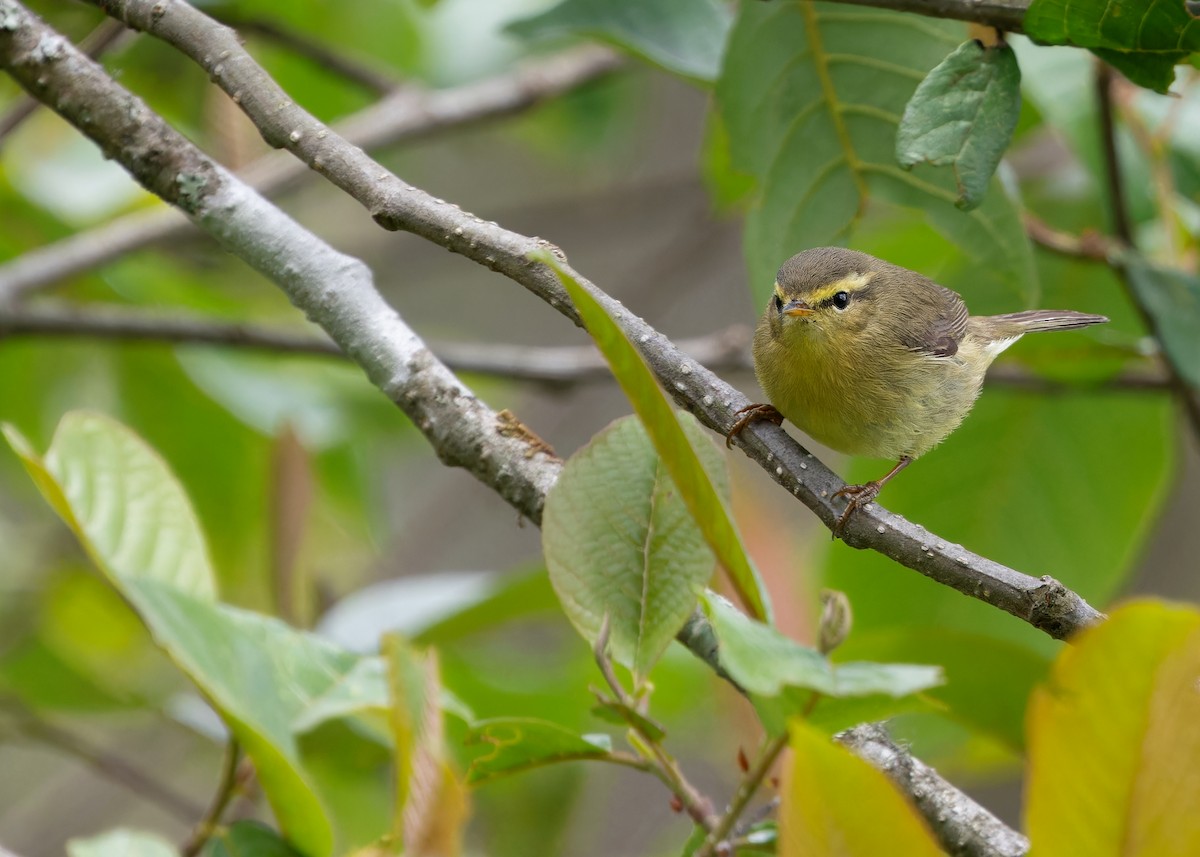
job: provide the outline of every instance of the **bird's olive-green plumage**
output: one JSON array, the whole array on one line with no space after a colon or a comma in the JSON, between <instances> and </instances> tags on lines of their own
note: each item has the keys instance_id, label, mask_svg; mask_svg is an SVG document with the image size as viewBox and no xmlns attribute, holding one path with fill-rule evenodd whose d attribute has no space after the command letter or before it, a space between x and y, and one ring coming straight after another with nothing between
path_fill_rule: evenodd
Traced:
<instances>
[{"instance_id":1,"label":"bird's olive-green plumage","mask_svg":"<svg viewBox=\"0 0 1200 857\"><path fill-rule=\"evenodd\" d=\"M916 458L933 448L961 423L979 394L987 367L1001 351L1027 332L1078 328L1106 321L1105 317L1068 311L1036 311L972 318L960 296L919 274L860 252L839 248L815 248L792 257L780 269L774 294L757 328L753 348L756 373L761 386L778 412L820 443L849 454L903 461Z\"/></svg>"}]
</instances>

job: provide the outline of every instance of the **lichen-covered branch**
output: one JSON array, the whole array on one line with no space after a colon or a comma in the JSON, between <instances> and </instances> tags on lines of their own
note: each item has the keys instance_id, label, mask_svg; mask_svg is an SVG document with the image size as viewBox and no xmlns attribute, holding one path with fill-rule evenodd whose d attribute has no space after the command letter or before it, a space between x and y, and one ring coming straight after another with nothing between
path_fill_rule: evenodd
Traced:
<instances>
[{"instance_id":1,"label":"lichen-covered branch","mask_svg":"<svg viewBox=\"0 0 1200 857\"><path fill-rule=\"evenodd\" d=\"M886 775L902 792L909 796L928 822L942 846L951 857L1023 857L1029 850L1028 840L945 780L934 770L893 741L884 727L878 724L865 724L839 734L836 740Z\"/></svg>"}]
</instances>

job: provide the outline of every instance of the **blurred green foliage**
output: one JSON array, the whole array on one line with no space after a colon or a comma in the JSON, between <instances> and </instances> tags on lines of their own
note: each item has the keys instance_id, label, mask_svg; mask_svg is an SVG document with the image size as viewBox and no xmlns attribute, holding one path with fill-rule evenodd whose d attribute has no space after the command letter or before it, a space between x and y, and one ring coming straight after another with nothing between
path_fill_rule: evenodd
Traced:
<instances>
[{"instance_id":1,"label":"blurred green foliage","mask_svg":"<svg viewBox=\"0 0 1200 857\"><path fill-rule=\"evenodd\" d=\"M373 103L374 92L250 23L264 23L327 46L396 85L447 85L481 78L580 38L599 37L653 66L572 93L497 128L456 132L466 143L452 152L484 162L515 152L537 171L503 180L542 186L594 170L596 184L644 181L642 136L667 103L651 94L664 68L701 92L666 89L665 101L694 120L695 146L672 159L707 184L713 209L746 217L747 306L761 307L778 264L807 245L844 242L921 271L960 291L976 314L1039 305L1105 313L1113 322L1099 331L1024 339L1004 360L1068 387L1053 392L989 389L961 430L887 489L884 503L948 539L1031 574L1051 574L1103 609L1128 588L1179 469L1177 416L1167 394L1105 387L1160 345L1195 383L1197 235L1200 231L1200 96L1195 70L1180 67L1175 98L1122 88L1117 138L1136 235L1145 254L1128 283L1163 330L1154 344L1114 267L1032 247L1022 221L1027 213L1073 235L1112 230L1089 54L1013 37L1023 99L1012 142L975 212L959 211L953 170L924 164L906 174L894 158L902 113L921 79L969 36L963 24L836 3L494 0L304 0L264 2L198 3L204 11L245 28L247 48L306 109L331 122ZM486 746L467 743L473 725L537 718L542 739L605 732L619 752L638 752L589 688L601 682L589 647L571 628L538 555L511 570L498 561L454 596L451 574L408 552L435 515L398 514L394 495L420 493L430 451L404 417L350 366L313 358L181 346L5 337L0 306L0 417L45 450L64 413L89 407L131 427L166 463L197 519L182 525L209 545L215 602L105 583L48 513L14 455L0 454L0 753L6 753L12 712L107 736L115 724L185 731L206 778L187 784L201 805L210 797L224 735L212 707L244 738L279 817L254 809L316 855L333 835L337 851L394 847L405 809L395 776L397 735L402 766L429 752L439 789L413 797L439 819L466 812L458 787ZM832 545L817 531L801 593L829 584L850 595L855 630L830 661L766 628L789 656L768 662L735 631L745 683L811 655L824 681L849 661L939 667L946 682L898 701L886 693L820 702L810 718L823 731L887 714L920 755L966 781L1010 772L1026 751L1026 704L1063 648L1016 620L870 554ZM677 854L691 823L672 814L658 783L631 770L585 764L546 767L470 789L467 846L498 857L598 853L615 849L598 819L629 816L648 853ZM158 205L45 109L0 142L0 265L95 224ZM298 328L300 321L279 291L199 237L116 259L54 285L52 299ZM679 609L653 631L655 656L640 660L648 717L667 730L663 742L721 801L737 779L737 744L756 738L755 711L698 659L670 644ZM267 151L254 131L197 66L158 40L137 35L106 52L103 66L203 148L237 167ZM1130 38L1124 21L1093 28L1091 0L1036 0L1038 22L1075 10L1068 32L1029 22L1034 38L1091 47L1137 81L1163 90L1188 52ZM410 711L409 732L393 727L377 641L404 618L413 663L444 692ZM293 579L311 613L292 614L279 577L281 467L304 470L313 497L302 517ZM169 840L142 833L80 829L61 823L73 855L175 854ZM272 830L240 823L219 831L205 853L288 854ZM76 42L104 20L92 6L39 1L29 4ZM284 204L355 252L354 228L297 194ZM488 533L477 510L453 508L441 538L450 543ZM325 715L296 726L297 691L332 680ZM811 682L762 706L768 727L809 706ZM1198 26L1157 2L1151 10L1192 51ZM323 623L339 606L369 646L359 652ZM753 557L779 554L782 537L746 527ZM405 244L397 267L417 281L435 264ZM487 398L526 403L523 387L491 381ZM459 336L463 300L430 326ZM843 473L852 481L880 476L879 462L852 462ZM17 87L0 77L0 117L19 101ZM120 523L151 536L164 522L152 515ZM152 747L135 747L128 757L150 770L160 763ZM626 298L636 313L659 297L649 289ZM601 239L571 252L623 255ZM280 464L287 437L299 441L299 460ZM523 765L554 742L514 749ZM427 169L405 152L386 155L407 169ZM528 210L489 215L520 228ZM387 595L377 581L426 584ZM786 604L795 637L806 605ZM414 291L396 299L402 313L421 303ZM802 509L770 494L799 520ZM510 515L496 502L483 514Z\"/></svg>"}]
</instances>

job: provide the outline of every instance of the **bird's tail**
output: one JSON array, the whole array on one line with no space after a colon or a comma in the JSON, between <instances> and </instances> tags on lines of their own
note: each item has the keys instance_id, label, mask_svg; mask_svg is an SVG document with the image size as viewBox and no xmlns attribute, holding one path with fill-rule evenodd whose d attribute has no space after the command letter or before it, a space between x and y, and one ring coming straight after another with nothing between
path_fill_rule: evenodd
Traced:
<instances>
[{"instance_id":1,"label":"bird's tail","mask_svg":"<svg viewBox=\"0 0 1200 857\"><path fill-rule=\"evenodd\" d=\"M994 339L1012 338L1031 332L1077 329L1108 322L1108 317L1067 310L1033 310L1021 312L985 317L979 320L983 329Z\"/></svg>"}]
</instances>

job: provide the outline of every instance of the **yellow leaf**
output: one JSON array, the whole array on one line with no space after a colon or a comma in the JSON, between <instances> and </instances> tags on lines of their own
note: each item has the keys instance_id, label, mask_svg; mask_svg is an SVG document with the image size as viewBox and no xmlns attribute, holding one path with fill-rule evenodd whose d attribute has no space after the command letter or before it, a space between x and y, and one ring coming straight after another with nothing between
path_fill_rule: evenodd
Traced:
<instances>
[{"instance_id":1,"label":"yellow leaf","mask_svg":"<svg viewBox=\"0 0 1200 857\"><path fill-rule=\"evenodd\" d=\"M1107 622L1083 632L1057 658L1048 681L1032 695L1027 718L1029 757L1026 816L1033 854L1058 857L1190 857L1200 854L1200 673L1200 611L1143 600L1120 608Z\"/></svg>"},{"instance_id":2,"label":"yellow leaf","mask_svg":"<svg viewBox=\"0 0 1200 857\"><path fill-rule=\"evenodd\" d=\"M827 736L802 721L793 721L791 728L792 760L785 773L780 814L780 857L941 857L942 852L916 811L884 775L831 741Z\"/></svg>"}]
</instances>

